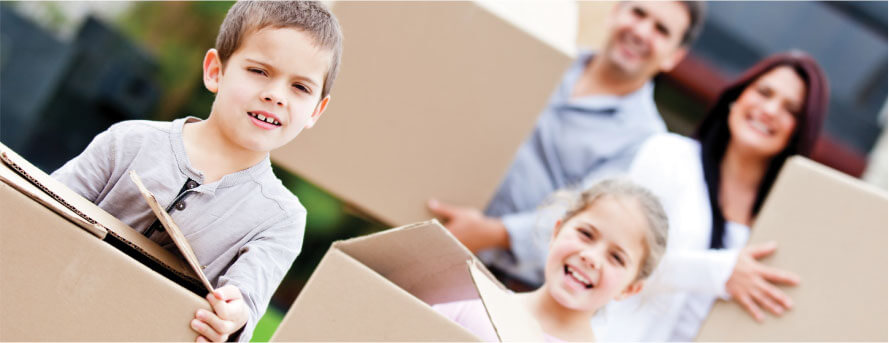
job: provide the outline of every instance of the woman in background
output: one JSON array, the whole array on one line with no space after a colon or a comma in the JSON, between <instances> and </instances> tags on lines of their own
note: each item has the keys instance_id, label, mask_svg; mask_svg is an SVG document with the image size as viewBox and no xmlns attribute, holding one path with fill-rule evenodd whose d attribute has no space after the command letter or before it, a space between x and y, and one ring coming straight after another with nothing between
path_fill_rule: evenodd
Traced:
<instances>
[{"instance_id":1,"label":"woman in background","mask_svg":"<svg viewBox=\"0 0 889 343\"><path fill-rule=\"evenodd\" d=\"M777 250L775 242L745 246L753 222L781 167L789 156L811 154L822 125L828 103L828 84L822 70L812 58L800 51L772 55L752 67L722 92L699 128L694 139L672 134L657 135L646 141L631 166L631 178L656 194L663 204L669 218L670 236L667 252L642 294L608 307L595 335L602 340L631 340L635 341L694 340L716 297L731 298L742 306L758 321L763 320L762 307L778 316L793 306L792 299L781 291L775 284L794 285L800 281L793 273L764 265L756 260Z\"/></svg>"}]
</instances>

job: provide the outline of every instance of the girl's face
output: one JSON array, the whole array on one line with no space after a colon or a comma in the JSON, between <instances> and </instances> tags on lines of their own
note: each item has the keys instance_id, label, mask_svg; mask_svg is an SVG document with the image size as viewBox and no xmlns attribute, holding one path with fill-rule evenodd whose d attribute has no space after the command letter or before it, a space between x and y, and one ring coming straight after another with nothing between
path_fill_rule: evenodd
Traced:
<instances>
[{"instance_id":1,"label":"girl's face","mask_svg":"<svg viewBox=\"0 0 889 343\"><path fill-rule=\"evenodd\" d=\"M545 287L549 294L565 308L586 312L596 311L613 299L619 300L636 293L641 290L642 282L635 280L642 262L646 255L645 242L645 233L649 226L637 200L605 195L595 200L591 205L566 221L561 227L557 226L551 246L545 269Z\"/></svg>"},{"instance_id":2,"label":"girl's face","mask_svg":"<svg viewBox=\"0 0 889 343\"><path fill-rule=\"evenodd\" d=\"M729 112L728 124L733 143L738 146L757 153L765 157L772 157L778 154L786 147L796 128L797 117L801 111L805 100L806 84L790 66L779 66L762 75L744 90L739 97L731 106Z\"/></svg>"}]
</instances>

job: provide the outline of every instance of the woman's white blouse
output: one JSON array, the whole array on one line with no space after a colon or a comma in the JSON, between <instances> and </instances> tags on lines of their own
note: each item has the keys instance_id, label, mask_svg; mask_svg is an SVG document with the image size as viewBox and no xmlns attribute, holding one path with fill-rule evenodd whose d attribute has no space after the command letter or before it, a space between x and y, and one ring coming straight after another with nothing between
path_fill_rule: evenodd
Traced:
<instances>
[{"instance_id":1,"label":"woman's white blouse","mask_svg":"<svg viewBox=\"0 0 889 343\"><path fill-rule=\"evenodd\" d=\"M749 227L730 222L726 225L725 250L710 250L711 222L711 210L700 155L700 142L674 134L659 134L648 139L637 154L629 173L632 180L649 189L659 198L668 216L669 232L667 251L656 270L646 282L642 292L625 300L611 303L594 318L593 323L597 339L601 341L689 341L695 338L716 297L729 298L724 288L737 259L739 249L744 246L749 236Z\"/></svg>"}]
</instances>

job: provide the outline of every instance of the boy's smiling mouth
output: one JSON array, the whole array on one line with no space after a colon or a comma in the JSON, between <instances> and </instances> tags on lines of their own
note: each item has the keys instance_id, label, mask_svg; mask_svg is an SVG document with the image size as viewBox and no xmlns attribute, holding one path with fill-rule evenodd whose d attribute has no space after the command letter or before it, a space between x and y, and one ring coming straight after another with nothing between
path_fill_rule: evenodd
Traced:
<instances>
[{"instance_id":1,"label":"boy's smiling mouth","mask_svg":"<svg viewBox=\"0 0 889 343\"><path fill-rule=\"evenodd\" d=\"M253 123L257 126L264 129L270 130L281 126L281 123L271 114L266 112L260 111L255 112L247 112L248 116L250 116Z\"/></svg>"},{"instance_id":2,"label":"boy's smiling mouth","mask_svg":"<svg viewBox=\"0 0 889 343\"><path fill-rule=\"evenodd\" d=\"M570 266L566 264L564 267L564 271L567 276L577 282L583 285L586 289L590 289L596 286L582 274L576 271Z\"/></svg>"}]
</instances>

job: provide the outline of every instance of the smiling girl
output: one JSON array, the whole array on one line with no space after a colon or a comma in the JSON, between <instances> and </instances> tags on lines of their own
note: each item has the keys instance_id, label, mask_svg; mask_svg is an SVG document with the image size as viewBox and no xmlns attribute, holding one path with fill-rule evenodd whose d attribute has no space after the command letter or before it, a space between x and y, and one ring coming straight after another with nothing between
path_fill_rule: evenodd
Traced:
<instances>
[{"instance_id":1,"label":"smiling girl","mask_svg":"<svg viewBox=\"0 0 889 343\"><path fill-rule=\"evenodd\" d=\"M653 271L665 249L667 238L667 218L658 200L647 190L626 180L613 179L600 182L577 197L563 218L556 223L546 263L544 285L535 291L514 295L537 320L545 333L548 341L594 341L591 319L601 307L613 300L621 300L639 292L643 286L643 280ZM498 341L479 299L434 305L437 310L487 341Z\"/></svg>"}]
</instances>

